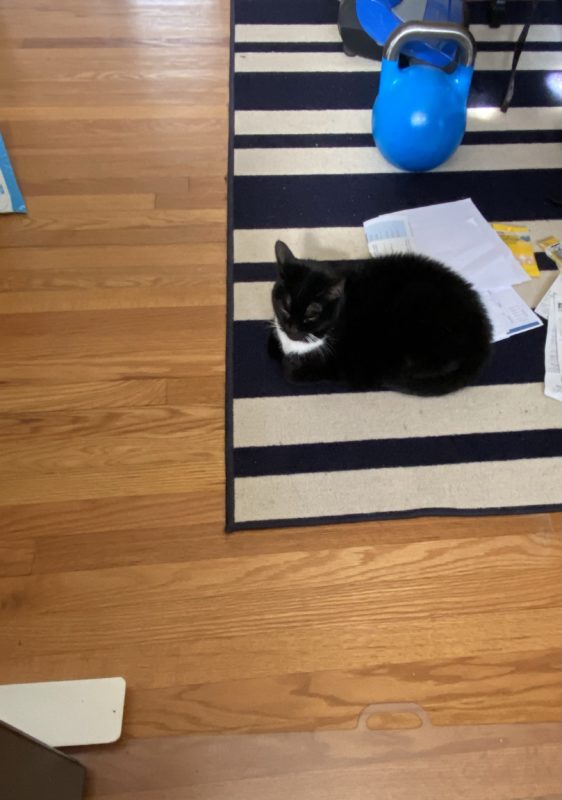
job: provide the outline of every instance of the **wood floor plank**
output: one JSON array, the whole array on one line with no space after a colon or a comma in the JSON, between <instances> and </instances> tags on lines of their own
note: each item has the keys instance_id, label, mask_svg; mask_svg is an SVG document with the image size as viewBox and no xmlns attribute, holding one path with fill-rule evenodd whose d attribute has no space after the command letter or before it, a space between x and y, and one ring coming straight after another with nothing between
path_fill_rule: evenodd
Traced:
<instances>
[{"instance_id":1,"label":"wood floor plank","mask_svg":"<svg viewBox=\"0 0 562 800\"><path fill-rule=\"evenodd\" d=\"M34 105L21 103L11 106L6 105L3 109L3 114L9 125L19 122L41 123L78 120L89 122L108 120L126 121L139 120L161 120L186 119L196 123L218 118L223 120L227 114L224 102L214 105L204 102L197 106L182 104L169 105L165 107L155 99L153 103L136 97L129 104L121 105L110 104L105 105L103 101L95 106L95 112L86 102L87 98L81 98L79 102L73 105L35 105L40 98L34 98ZM19 46L16 41L13 47Z\"/></svg>"},{"instance_id":2,"label":"wood floor plank","mask_svg":"<svg viewBox=\"0 0 562 800\"><path fill-rule=\"evenodd\" d=\"M141 309L113 311L101 311L0 315L0 381L32 381L43 380L47 383L63 383L134 378L185 377L223 373L224 312L221 307L183 309Z\"/></svg>"},{"instance_id":3,"label":"wood floor plank","mask_svg":"<svg viewBox=\"0 0 562 800\"><path fill-rule=\"evenodd\" d=\"M435 659L413 659L390 665L379 660L373 652L368 666L346 667L365 659L365 654L345 648L345 641L336 631L324 656L331 659L331 670L320 669L322 660L307 658L306 631L300 639L287 639L292 664L313 664L313 670L272 674L273 663L286 669L289 663L272 652L268 661L263 650L257 662L243 651L244 641L212 640L204 652L199 651L196 643L183 651L162 650L166 658L160 658L159 649L115 647L110 651L116 673L129 664L125 728L125 737L177 736L185 733L260 732L353 728L364 708L373 703L402 702L405 696L425 708L436 725L534 722L559 720L560 692L558 651L545 651L542 638L536 651L508 651L504 640L502 651L451 656L441 651ZM6 680L25 673L28 680L40 680L45 671L60 673L61 679L102 676L109 653L97 649L72 656L72 670L67 655L58 654L5 661ZM232 678L221 680L219 676L229 670L228 662L241 666L231 671ZM506 619L493 615L489 621L494 626ZM183 675L192 675L194 683L181 683ZM477 616L466 621L482 625L484 620ZM311 644L320 646L323 640L313 636ZM441 622L436 633L446 632L446 625ZM167 680L168 686L150 685ZM395 639L404 638L403 631L395 634ZM389 652L384 645L381 657ZM210 666L210 673L205 674L205 665ZM505 674L513 678L506 684Z\"/></svg>"},{"instance_id":4,"label":"wood floor plank","mask_svg":"<svg viewBox=\"0 0 562 800\"><path fill-rule=\"evenodd\" d=\"M389 672L384 664L359 671L335 670L202 685L176 690L146 690L136 695L135 722L126 722L130 736L171 735L179 733L182 717L190 720L193 732L225 730L244 731L311 730L310 719L314 718L313 729L354 728L362 710L371 703L396 701L406 696L426 709L435 725L482 723L487 719L503 722L525 722L539 717L547 721L556 721L559 717L560 693L555 653L503 653L495 657L491 656L448 660L440 656L436 662L411 662ZM500 695L495 689L505 671L517 676Z\"/></svg>"},{"instance_id":5,"label":"wood floor plank","mask_svg":"<svg viewBox=\"0 0 562 800\"><path fill-rule=\"evenodd\" d=\"M35 543L33 539L20 539L16 542L0 540L0 577L27 575L31 573L35 554Z\"/></svg>"},{"instance_id":6,"label":"wood floor plank","mask_svg":"<svg viewBox=\"0 0 562 800\"><path fill-rule=\"evenodd\" d=\"M549 515L537 515L531 518L513 517L504 520L498 533L498 519L488 518L475 529L473 519L459 518L453 522L440 518L431 518L415 522L398 520L390 522L296 529L275 532L270 537L259 531L235 537L224 537L219 527L223 515L222 498L218 498L214 522L209 522L207 513L203 516L190 507L188 515L182 496L167 497L165 507L161 497L153 498L154 514L140 518L134 503L140 504L144 498L128 498L120 503L112 498L83 502L84 514L90 518L76 523L78 504L56 504L41 507L46 518L60 520L55 532L45 525L33 506L27 507L29 515L22 528L6 533L8 541L18 542L28 534L36 537L33 571L37 573L80 570L93 570L142 564L193 561L230 556L323 550L393 543L402 545L417 541L439 539L450 541L472 535L483 537L522 534L549 541L553 535ZM101 518L101 509L107 509L107 518Z\"/></svg>"},{"instance_id":7,"label":"wood floor plank","mask_svg":"<svg viewBox=\"0 0 562 800\"><path fill-rule=\"evenodd\" d=\"M54 501L50 499L44 502L21 506L12 504L2 508L2 520L3 536L14 541L30 537L38 539L55 533L59 535L84 535L95 537L101 533L121 530L132 531L141 531L158 526L188 526L190 522L202 526L213 523L214 534L224 543L230 539L223 534L222 524L224 519L224 492L222 487L210 487L203 493L189 492L173 494L156 493L152 495L132 497L127 495L87 500Z\"/></svg>"},{"instance_id":8,"label":"wood floor plank","mask_svg":"<svg viewBox=\"0 0 562 800\"><path fill-rule=\"evenodd\" d=\"M36 195L31 197L26 193L28 198L27 203L30 214L37 216L65 213L97 213L110 211L137 210L150 210L155 208L156 197L154 193L136 194L102 194L80 195Z\"/></svg>"},{"instance_id":9,"label":"wood floor plank","mask_svg":"<svg viewBox=\"0 0 562 800\"><path fill-rule=\"evenodd\" d=\"M18 674L27 681L42 680L41 675L55 672L65 679L90 677L103 674L109 656L126 677L130 693L140 696L145 690L156 704L159 691L171 698L177 687L206 685L210 696L213 686L240 681L247 695L252 695L252 681L275 677L280 684L284 675L321 673L335 669L352 670L368 667L376 674L384 675L387 681L395 679L403 693L389 698L397 701L410 695L404 688L408 683L418 702L425 689L421 663L430 663L436 676L442 659L443 677L432 690L445 697L450 690L450 683L484 680L480 721L486 721L485 709L499 699L487 696L492 684L504 686L501 667L486 671L485 667L463 670L462 663L496 662L501 665L542 661L557 620L557 609L549 608L539 615L534 611L467 613L461 621L466 633L465 642L458 638L459 620L453 616L441 617L434 623L422 621L413 629L410 623L396 620L384 625L372 623L349 626L337 624L317 630L305 623L277 633L231 632L225 629L222 634L190 635L167 640L161 637L150 646L136 644L133 636L118 641L112 647L98 646L99 632L84 633L80 649L65 648L64 644L81 622L78 615L55 636L51 636L51 646L43 650L29 645L29 629L22 630L13 656L5 657L5 674L8 681ZM543 682L515 674L505 689L516 707L517 683L547 691L556 688L556 650L552 650L547 661L549 668L541 668L547 675ZM552 715L557 714L560 686L552 696ZM459 673L454 677L448 662L455 663ZM14 607L23 595L14 595L10 601ZM109 624L112 635L118 636L119 627ZM240 707L249 707L248 697L240 699ZM383 699L364 697L364 704ZM276 696L270 695L270 702L275 706ZM538 672L534 668L520 673Z\"/></svg>"},{"instance_id":10,"label":"wood floor plank","mask_svg":"<svg viewBox=\"0 0 562 800\"><path fill-rule=\"evenodd\" d=\"M71 120L63 118L52 120L9 121L3 127L3 136L8 146L28 149L33 148L43 149L47 146L66 152L90 147L97 148L102 140L111 148L133 146L139 149L153 149L164 144L175 148L201 145L202 138L216 142L218 148L223 141L225 109L221 107L217 112L208 118L193 115L181 117L163 117L162 112L156 117L126 119L121 113L118 119L101 119L96 115L96 119L89 118Z\"/></svg>"},{"instance_id":11,"label":"wood floor plank","mask_svg":"<svg viewBox=\"0 0 562 800\"><path fill-rule=\"evenodd\" d=\"M230 635L270 635L312 623L316 631L353 626L389 626L395 619L403 629L435 624L438 619L453 617L459 623L465 616L522 610L556 608L562 587L557 583L560 546L557 537L545 542L524 536L486 540L476 539L422 542L406 545L248 556L182 564L149 565L104 571L33 576L25 580L7 579L0 581L0 598L19 597L17 613L4 624L3 638L8 650L23 639L22 656L57 652L66 624L73 631L65 646L72 653L101 646L110 628L122 644L138 645L146 637L155 643ZM86 614L95 598L99 615L85 630L75 630L72 621ZM494 564L494 581L482 582L480 570ZM45 620L61 617L54 639Z\"/></svg>"},{"instance_id":12,"label":"wood floor plank","mask_svg":"<svg viewBox=\"0 0 562 800\"><path fill-rule=\"evenodd\" d=\"M149 179L154 176L161 178L194 175L201 177L212 176L224 176L224 157L217 153L216 144L200 142L197 146L193 146L187 150L180 147L173 149L161 148L133 150L125 146L109 148L83 148L66 153L45 147L25 149L16 147L11 149L15 168L24 186L26 180L32 180L39 174L43 180L75 179L142 178ZM26 219L18 218L22 224Z\"/></svg>"},{"instance_id":13,"label":"wood floor plank","mask_svg":"<svg viewBox=\"0 0 562 800\"><path fill-rule=\"evenodd\" d=\"M21 415L28 412L47 411L131 407L135 408L158 405L164 405L167 401L167 386L164 379L129 380L47 385L40 383L8 383L0 384L0 413L12 412ZM0 428L4 422L0 417Z\"/></svg>"},{"instance_id":14,"label":"wood floor plank","mask_svg":"<svg viewBox=\"0 0 562 800\"><path fill-rule=\"evenodd\" d=\"M15 292L0 294L0 314L30 314L47 312L84 311L102 311L110 309L166 308L186 308L218 305L223 298L224 292L223 288L219 283L213 291L213 286L202 288L199 293L186 289L171 288L159 290L157 294L150 288L110 288L83 290L53 290L45 292Z\"/></svg>"},{"instance_id":15,"label":"wood floor plank","mask_svg":"<svg viewBox=\"0 0 562 800\"><path fill-rule=\"evenodd\" d=\"M223 208L226 200L226 182L222 179L192 176L189 180L189 189L188 193L163 190L156 195L156 208L190 208L196 206L207 208Z\"/></svg>"},{"instance_id":16,"label":"wood floor plank","mask_svg":"<svg viewBox=\"0 0 562 800\"><path fill-rule=\"evenodd\" d=\"M28 247L4 249L0 274L0 291L5 293L18 291L66 289L88 289L151 288L156 295L159 288L190 288L224 276L224 243L196 243L190 244L168 244L164 246L141 246L134 244L123 246L101 245L77 247ZM222 285L224 297L224 279Z\"/></svg>"},{"instance_id":17,"label":"wood floor plank","mask_svg":"<svg viewBox=\"0 0 562 800\"><path fill-rule=\"evenodd\" d=\"M125 86L142 81L142 91L147 92L153 82L162 83L164 78L167 86L180 89L180 83L194 80L205 86L218 86L221 78L216 72L216 64L224 60L224 44L193 39L187 47L127 49L119 47L36 48L23 48L17 51L18 78L29 88L38 84L76 91L79 86L92 87L94 91L118 92ZM0 76L0 87L10 84L9 78Z\"/></svg>"},{"instance_id":18,"label":"wood floor plank","mask_svg":"<svg viewBox=\"0 0 562 800\"><path fill-rule=\"evenodd\" d=\"M62 311L146 308L221 306L225 300L224 271L224 246L221 242L210 244L196 243L141 247L137 245L124 246L24 248L5 249L3 268L0 272L0 313L8 314ZM189 206L187 183L184 202L177 193L178 206Z\"/></svg>"},{"instance_id":19,"label":"wood floor plank","mask_svg":"<svg viewBox=\"0 0 562 800\"><path fill-rule=\"evenodd\" d=\"M49 86L39 85L27 88L24 83L18 92L5 87L2 92L7 107L11 109L28 108L31 102L37 111L43 107L60 109L61 118L74 118L75 109L89 107L91 115L95 118L96 110L101 104L105 109L112 108L117 109L135 106L145 101L151 108L160 104L164 117L171 106L183 104L195 108L221 105L225 103L226 93L224 85L219 83L204 87L189 84L185 79L181 88L163 87L154 82L151 92L134 92L130 86L124 87L118 92L108 92L91 85L62 90L62 83Z\"/></svg>"},{"instance_id":20,"label":"wood floor plank","mask_svg":"<svg viewBox=\"0 0 562 800\"><path fill-rule=\"evenodd\" d=\"M130 35L131 11L126 7L116 8L114 3L107 3L105 8L97 4L83 8L80 14L76 14L76 5L70 0L58 0L49 7L27 2L23 7L7 5L3 13L5 29L12 36L27 39L37 36L51 38L59 42L65 39L104 36L110 31L113 36ZM182 3L174 3L162 12L159 4L142 6L135 16L134 34L139 37L154 38L187 35L216 35L218 29L225 36L225 8L215 0L209 3L186 0Z\"/></svg>"},{"instance_id":21,"label":"wood floor plank","mask_svg":"<svg viewBox=\"0 0 562 800\"><path fill-rule=\"evenodd\" d=\"M23 221L18 219L8 219L3 232L3 243L5 247L52 246L62 241L69 245L95 245L98 240L99 231L103 231L105 244L156 244L160 242L223 242L226 216L223 209L156 209L144 211L121 211L58 215L54 212L43 216L30 216Z\"/></svg>"},{"instance_id":22,"label":"wood floor plank","mask_svg":"<svg viewBox=\"0 0 562 800\"><path fill-rule=\"evenodd\" d=\"M223 443L221 409L210 406L164 407L152 408L55 411L8 415L0 419L0 482L22 473L29 479L33 474L39 480L41 475L55 475L65 482L73 472L98 471L149 466L172 466L187 473L198 469L203 475L216 466L221 466Z\"/></svg>"},{"instance_id":23,"label":"wood floor plank","mask_svg":"<svg viewBox=\"0 0 562 800\"><path fill-rule=\"evenodd\" d=\"M50 499L56 502L78 499L87 499L158 494L165 492L173 494L194 491L202 492L213 486L222 486L225 478L218 474L218 468L222 462L222 448L218 446L213 452L212 448L200 459L191 458L187 461L178 463L152 464L131 467L127 465L106 466L102 468L86 468L81 471L73 470L65 474L49 473L33 474L33 481L29 475L3 473L0 495L0 506L44 503Z\"/></svg>"}]
</instances>

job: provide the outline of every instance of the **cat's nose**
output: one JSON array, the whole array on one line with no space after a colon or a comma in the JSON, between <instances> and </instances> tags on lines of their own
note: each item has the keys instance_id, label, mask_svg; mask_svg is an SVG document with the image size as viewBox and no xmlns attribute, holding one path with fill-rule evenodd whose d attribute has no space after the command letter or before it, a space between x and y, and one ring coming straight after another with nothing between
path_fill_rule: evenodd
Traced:
<instances>
[{"instance_id":1,"label":"cat's nose","mask_svg":"<svg viewBox=\"0 0 562 800\"><path fill-rule=\"evenodd\" d=\"M299 341L303 339L303 335L296 326L292 325L287 325L286 332L290 339L295 341Z\"/></svg>"}]
</instances>

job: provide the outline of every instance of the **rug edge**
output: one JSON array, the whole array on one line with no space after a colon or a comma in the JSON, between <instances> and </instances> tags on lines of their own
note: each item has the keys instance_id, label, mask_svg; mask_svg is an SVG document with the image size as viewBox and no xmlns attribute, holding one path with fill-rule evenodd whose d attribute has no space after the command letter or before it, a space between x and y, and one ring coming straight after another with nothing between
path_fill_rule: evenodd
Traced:
<instances>
[{"instance_id":1,"label":"rug edge","mask_svg":"<svg viewBox=\"0 0 562 800\"><path fill-rule=\"evenodd\" d=\"M226 221L226 264L227 268L226 283L226 362L225 399L225 523L224 529L227 534L235 531L234 509L235 497L234 468L233 419L234 408L233 387L234 286L234 264L233 249L234 227L233 200L234 170L234 118L235 113L234 92L235 70L235 0L230 0L230 24L228 98L227 208Z\"/></svg>"},{"instance_id":2,"label":"rug edge","mask_svg":"<svg viewBox=\"0 0 562 800\"><path fill-rule=\"evenodd\" d=\"M377 522L392 521L421 518L437 518L442 517L456 518L460 517L477 519L481 517L521 516L539 514L548 514L562 512L562 503L561 504L514 507L494 507L475 509L444 508L423 508L406 511L372 513L337 516L315 517L299 519L292 518L260 521L240 522L232 521L226 531L230 533L247 531L268 530L279 528L317 527L327 525L354 524L364 522Z\"/></svg>"}]
</instances>

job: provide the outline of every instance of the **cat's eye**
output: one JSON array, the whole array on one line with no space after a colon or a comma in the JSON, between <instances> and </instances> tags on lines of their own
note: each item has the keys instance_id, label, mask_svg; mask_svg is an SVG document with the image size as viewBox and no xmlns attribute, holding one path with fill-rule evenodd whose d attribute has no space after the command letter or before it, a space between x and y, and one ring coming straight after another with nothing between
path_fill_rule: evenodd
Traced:
<instances>
[{"instance_id":1,"label":"cat's eye","mask_svg":"<svg viewBox=\"0 0 562 800\"><path fill-rule=\"evenodd\" d=\"M309 305L306 310L304 318L306 322L313 322L318 319L320 315L322 310L322 306L318 303L313 302Z\"/></svg>"},{"instance_id":2,"label":"cat's eye","mask_svg":"<svg viewBox=\"0 0 562 800\"><path fill-rule=\"evenodd\" d=\"M279 298L279 315L281 319L288 319L291 315L290 309L291 307L291 296L287 294L283 295Z\"/></svg>"},{"instance_id":3,"label":"cat's eye","mask_svg":"<svg viewBox=\"0 0 562 800\"><path fill-rule=\"evenodd\" d=\"M280 304L282 317L285 319L288 319L290 315L291 299L290 295L285 295L282 299Z\"/></svg>"}]
</instances>

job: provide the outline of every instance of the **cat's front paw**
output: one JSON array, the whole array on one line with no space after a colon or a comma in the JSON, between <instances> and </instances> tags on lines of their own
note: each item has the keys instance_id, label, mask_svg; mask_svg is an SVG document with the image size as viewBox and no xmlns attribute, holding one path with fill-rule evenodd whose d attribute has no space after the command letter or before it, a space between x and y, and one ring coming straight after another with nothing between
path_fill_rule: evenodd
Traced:
<instances>
[{"instance_id":1,"label":"cat's front paw","mask_svg":"<svg viewBox=\"0 0 562 800\"><path fill-rule=\"evenodd\" d=\"M295 366L289 359L285 359L283 363L283 373L286 380L290 383L296 384L311 381L306 371L301 368Z\"/></svg>"},{"instance_id":2,"label":"cat's front paw","mask_svg":"<svg viewBox=\"0 0 562 800\"><path fill-rule=\"evenodd\" d=\"M290 383L315 383L325 378L324 370L309 360L296 359L285 357L283 363L284 376Z\"/></svg>"}]
</instances>

